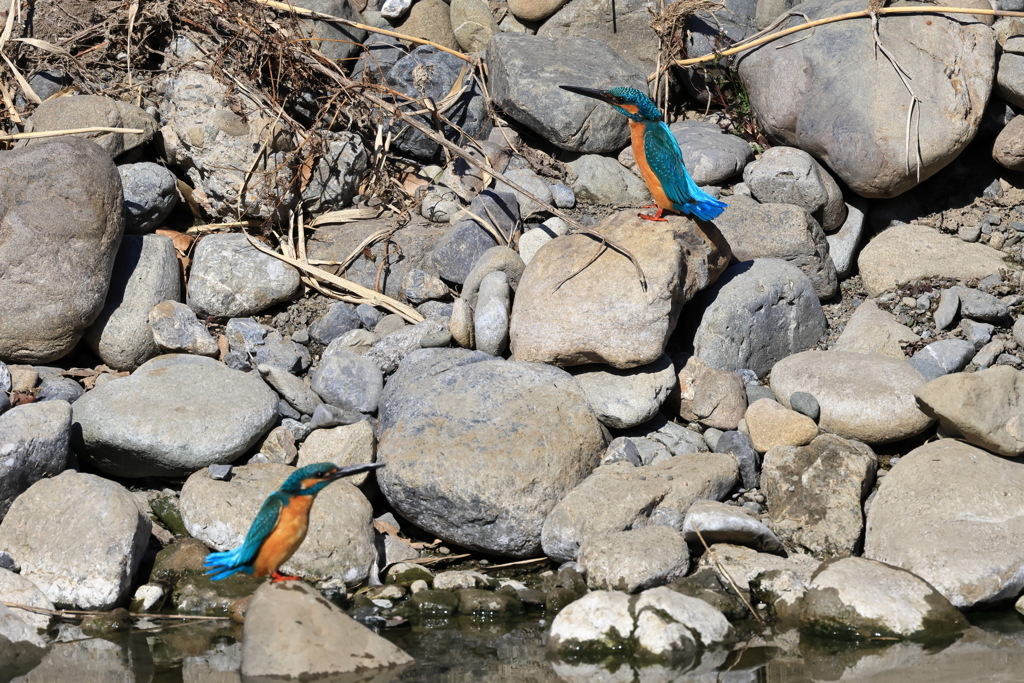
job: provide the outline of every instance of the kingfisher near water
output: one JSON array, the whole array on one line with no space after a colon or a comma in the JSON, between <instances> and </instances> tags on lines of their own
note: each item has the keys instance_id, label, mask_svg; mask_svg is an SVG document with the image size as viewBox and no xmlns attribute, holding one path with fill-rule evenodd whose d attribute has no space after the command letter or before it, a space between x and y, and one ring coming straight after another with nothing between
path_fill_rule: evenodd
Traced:
<instances>
[{"instance_id":1,"label":"kingfisher near water","mask_svg":"<svg viewBox=\"0 0 1024 683\"><path fill-rule=\"evenodd\" d=\"M280 574L278 570L302 544L307 532L310 511L316 495L332 482L348 476L383 467L383 463L362 464L340 468L331 463L317 463L300 468L288 477L277 491L266 499L251 526L242 545L234 550L208 553L204 567L214 580L220 580L240 572L259 578L270 574L274 582L297 578Z\"/></svg>"},{"instance_id":2,"label":"kingfisher near water","mask_svg":"<svg viewBox=\"0 0 1024 683\"><path fill-rule=\"evenodd\" d=\"M604 101L629 118L632 148L636 163L655 201L658 210L654 216L639 214L641 218L654 221L664 221L662 214L665 210L691 215L707 222L719 216L727 205L701 190L686 170L678 143L665 123L658 108L645 94L635 88L621 87L603 90L562 85L562 89Z\"/></svg>"}]
</instances>

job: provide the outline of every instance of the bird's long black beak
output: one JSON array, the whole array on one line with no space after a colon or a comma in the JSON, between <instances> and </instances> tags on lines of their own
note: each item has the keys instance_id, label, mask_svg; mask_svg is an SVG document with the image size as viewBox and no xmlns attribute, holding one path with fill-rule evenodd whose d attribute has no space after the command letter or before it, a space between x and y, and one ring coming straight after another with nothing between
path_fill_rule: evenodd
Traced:
<instances>
[{"instance_id":1,"label":"bird's long black beak","mask_svg":"<svg viewBox=\"0 0 1024 683\"><path fill-rule=\"evenodd\" d=\"M368 463L342 467L338 468L336 472L326 477L327 480L332 481L357 474L367 471L381 468L386 465L383 463Z\"/></svg>"},{"instance_id":2,"label":"bird's long black beak","mask_svg":"<svg viewBox=\"0 0 1024 683\"><path fill-rule=\"evenodd\" d=\"M561 89L611 103L611 99L604 90L565 85L559 85Z\"/></svg>"}]
</instances>

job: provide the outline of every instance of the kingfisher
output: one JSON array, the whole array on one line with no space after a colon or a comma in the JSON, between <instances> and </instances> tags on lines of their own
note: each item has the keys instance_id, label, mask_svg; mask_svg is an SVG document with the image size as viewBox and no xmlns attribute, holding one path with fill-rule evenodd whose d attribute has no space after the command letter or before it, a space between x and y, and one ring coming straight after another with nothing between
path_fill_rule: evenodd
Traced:
<instances>
[{"instance_id":1,"label":"kingfisher","mask_svg":"<svg viewBox=\"0 0 1024 683\"><path fill-rule=\"evenodd\" d=\"M213 580L222 580L240 571L258 578L271 574L272 582L296 580L297 577L281 574L277 571L301 545L307 533L310 510L317 494L332 482L342 478L382 467L384 463L359 464L340 468L331 463L316 463L299 468L285 480L281 487L264 501L241 546L229 551L208 553L204 567Z\"/></svg>"},{"instance_id":2,"label":"kingfisher","mask_svg":"<svg viewBox=\"0 0 1024 683\"><path fill-rule=\"evenodd\" d=\"M563 85L562 89L607 102L629 119L632 149L636 163L656 203L645 208L658 208L654 215L638 214L642 218L653 221L666 221L662 216L664 210L687 214L708 222L719 216L727 205L701 190L686 170L678 143L665 123L657 106L643 93L635 88L621 87L604 90Z\"/></svg>"}]
</instances>

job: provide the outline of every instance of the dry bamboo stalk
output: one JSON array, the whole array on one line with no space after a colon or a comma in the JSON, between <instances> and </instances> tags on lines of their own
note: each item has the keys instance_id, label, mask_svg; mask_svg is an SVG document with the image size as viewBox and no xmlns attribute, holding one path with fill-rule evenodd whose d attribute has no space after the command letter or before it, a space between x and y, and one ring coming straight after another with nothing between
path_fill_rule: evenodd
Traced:
<instances>
[{"instance_id":1,"label":"dry bamboo stalk","mask_svg":"<svg viewBox=\"0 0 1024 683\"><path fill-rule=\"evenodd\" d=\"M57 616L71 616L75 617L90 616L106 616L110 612L77 610L54 610L16 603L3 601L3 604L8 607L36 613ZM141 614L134 613L130 616L137 618L144 618L154 620L162 620L167 619L220 621L229 620L229 617L190 615Z\"/></svg>"},{"instance_id":2,"label":"dry bamboo stalk","mask_svg":"<svg viewBox=\"0 0 1024 683\"><path fill-rule=\"evenodd\" d=\"M360 297L364 298L368 303L385 308L401 316L406 320L414 324L423 321L424 317L413 308L394 299L351 281L339 277L294 258L289 257L273 250L247 233L244 233L249 241L255 248L319 279L351 292Z\"/></svg>"},{"instance_id":3,"label":"dry bamboo stalk","mask_svg":"<svg viewBox=\"0 0 1024 683\"><path fill-rule=\"evenodd\" d=\"M100 127L99 126L74 129L70 129L51 131L45 131L26 133L20 133L11 135L5 134L0 134L0 141L9 141L25 139L33 139L71 135L99 132L105 132L131 134L142 134L146 132L142 129L107 127Z\"/></svg>"},{"instance_id":4,"label":"dry bamboo stalk","mask_svg":"<svg viewBox=\"0 0 1024 683\"><path fill-rule=\"evenodd\" d=\"M884 8L873 11L864 10L816 20L780 31L746 43L740 43L724 51L695 58L674 61L675 66L686 67L705 62L712 61L754 48L792 34L819 26L851 19L868 18L874 15L921 14L964 14L990 16L1024 17L1024 12L984 9L977 9L954 7L942 7L904 6ZM658 74L653 74L648 80L655 78Z\"/></svg>"},{"instance_id":5,"label":"dry bamboo stalk","mask_svg":"<svg viewBox=\"0 0 1024 683\"><path fill-rule=\"evenodd\" d=\"M697 527L694 523L693 528L702 544L714 563L716 567L726 578L740 599L750 612L758 623L763 626L764 622L747 600L743 597L742 593L729 573L720 563L714 552L710 548Z\"/></svg>"}]
</instances>

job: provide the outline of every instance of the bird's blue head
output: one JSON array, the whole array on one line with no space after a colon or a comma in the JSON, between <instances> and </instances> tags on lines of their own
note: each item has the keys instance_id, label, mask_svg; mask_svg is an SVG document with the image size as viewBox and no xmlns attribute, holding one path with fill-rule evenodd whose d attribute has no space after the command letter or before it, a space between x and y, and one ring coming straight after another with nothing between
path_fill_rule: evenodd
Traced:
<instances>
[{"instance_id":1,"label":"bird's blue head","mask_svg":"<svg viewBox=\"0 0 1024 683\"><path fill-rule=\"evenodd\" d=\"M638 122L648 121L653 122L662 121L662 114L648 96L636 88L626 87L618 87L607 90L601 90L564 85L559 87L565 90L608 102L618 111L633 121Z\"/></svg>"},{"instance_id":2,"label":"bird's blue head","mask_svg":"<svg viewBox=\"0 0 1024 683\"><path fill-rule=\"evenodd\" d=\"M298 469L286 479L280 488L281 492L290 495L315 495L332 482L344 477L383 467L384 463L375 463L354 465L340 468L331 463L315 463Z\"/></svg>"}]
</instances>

